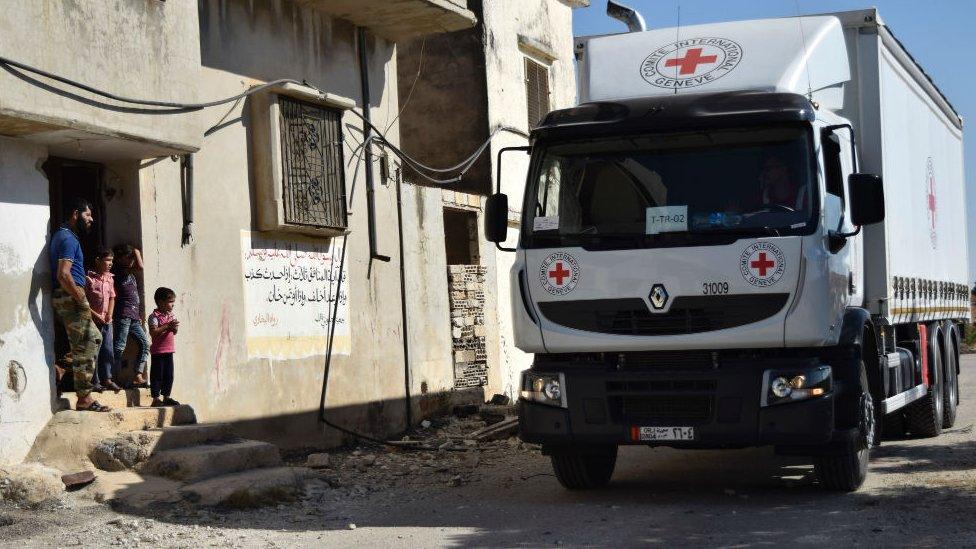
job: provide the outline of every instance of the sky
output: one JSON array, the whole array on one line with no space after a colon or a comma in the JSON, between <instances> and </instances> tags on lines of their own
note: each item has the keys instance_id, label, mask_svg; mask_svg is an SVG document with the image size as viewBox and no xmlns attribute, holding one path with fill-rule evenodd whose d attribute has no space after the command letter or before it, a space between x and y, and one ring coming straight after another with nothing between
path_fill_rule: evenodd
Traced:
<instances>
[{"instance_id":1,"label":"sky","mask_svg":"<svg viewBox=\"0 0 976 549\"><path fill-rule=\"evenodd\" d=\"M619 0L642 13L649 28L672 27L676 25L679 7L681 26L723 21L752 19L849 10L876 7L883 21L925 70L964 119L965 177L967 183L969 263L970 283L976 276L976 134L976 81L976 52L973 47L973 26L976 19L976 0L661 0ZM574 35L579 36L620 32L625 30L624 24L605 16L606 0L591 0L591 7L574 10Z\"/></svg>"}]
</instances>

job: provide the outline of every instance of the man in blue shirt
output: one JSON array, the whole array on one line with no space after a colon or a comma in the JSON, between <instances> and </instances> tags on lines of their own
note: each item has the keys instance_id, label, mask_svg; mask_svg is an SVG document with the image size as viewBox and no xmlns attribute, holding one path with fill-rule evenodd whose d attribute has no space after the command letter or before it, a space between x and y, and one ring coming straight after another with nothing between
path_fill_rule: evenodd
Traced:
<instances>
[{"instance_id":1,"label":"man in blue shirt","mask_svg":"<svg viewBox=\"0 0 976 549\"><path fill-rule=\"evenodd\" d=\"M77 198L68 203L63 224L51 237L49 248L53 278L53 289L52 301L54 310L65 326L70 346L70 357L64 360L72 366L78 410L101 412L111 411L109 407L103 406L91 397L91 381L95 366L95 361L101 342L100 331L92 319L90 306L85 293L85 282L84 259L78 235L89 232L93 223L92 211L89 203L83 199Z\"/></svg>"}]
</instances>

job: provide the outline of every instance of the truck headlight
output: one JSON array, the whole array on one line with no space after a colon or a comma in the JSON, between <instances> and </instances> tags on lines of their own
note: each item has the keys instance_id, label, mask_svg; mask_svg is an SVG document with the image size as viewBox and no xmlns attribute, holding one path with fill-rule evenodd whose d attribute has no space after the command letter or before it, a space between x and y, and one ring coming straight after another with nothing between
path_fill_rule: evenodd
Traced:
<instances>
[{"instance_id":1,"label":"truck headlight","mask_svg":"<svg viewBox=\"0 0 976 549\"><path fill-rule=\"evenodd\" d=\"M552 406L567 407L565 395L565 381L562 373L542 373L527 371L523 373L520 395L522 399Z\"/></svg>"},{"instance_id":2,"label":"truck headlight","mask_svg":"<svg viewBox=\"0 0 976 549\"><path fill-rule=\"evenodd\" d=\"M824 365L817 367L805 369L785 370L765 370L763 378L763 385L761 403L763 407L790 402L794 402L824 395L830 392L832 387L832 372L829 366Z\"/></svg>"}]
</instances>

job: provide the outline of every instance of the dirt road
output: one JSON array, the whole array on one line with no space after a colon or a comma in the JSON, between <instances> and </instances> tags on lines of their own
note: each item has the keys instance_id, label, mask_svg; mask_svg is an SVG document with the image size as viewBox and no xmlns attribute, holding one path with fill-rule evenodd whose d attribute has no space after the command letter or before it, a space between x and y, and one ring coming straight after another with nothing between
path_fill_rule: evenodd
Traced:
<instances>
[{"instance_id":1,"label":"dirt road","mask_svg":"<svg viewBox=\"0 0 976 549\"><path fill-rule=\"evenodd\" d=\"M605 490L583 493L565 492L551 475L548 461L534 450L520 450L505 441L467 461L463 476L450 467L421 462L395 474L383 475L387 456L336 473L345 476L337 488L321 480L312 481L305 499L284 505L251 511L196 512L171 509L138 514L117 512L95 503L74 502L61 509L41 511L0 510L0 545L5 547L70 546L78 533L85 546L115 545L156 547L215 546L259 547L356 546L601 546L664 545L746 547L794 544L826 544L872 546L976 546L976 402L976 355L967 355L962 362L962 402L956 427L936 439L886 441L874 452L869 480L857 494L825 494L816 485L808 462L774 456L770 450L720 451L680 451L635 447L623 448L612 484ZM361 457L336 454L339 464L352 463Z\"/></svg>"}]
</instances>

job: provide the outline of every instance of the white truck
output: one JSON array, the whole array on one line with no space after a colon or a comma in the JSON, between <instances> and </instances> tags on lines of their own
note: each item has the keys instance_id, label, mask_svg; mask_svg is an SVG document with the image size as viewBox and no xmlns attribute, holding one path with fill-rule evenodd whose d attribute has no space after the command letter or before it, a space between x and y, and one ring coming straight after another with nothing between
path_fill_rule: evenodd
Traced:
<instances>
[{"instance_id":1,"label":"white truck","mask_svg":"<svg viewBox=\"0 0 976 549\"><path fill-rule=\"evenodd\" d=\"M516 346L534 355L533 366L523 374L519 405L520 437L543 447L561 484L571 489L598 487L610 481L619 445L663 445L681 448L730 448L771 445L782 454L811 456L819 482L829 490L855 491L865 478L870 450L886 431L930 438L953 424L959 397L959 346L969 313L961 117L873 9L821 15L688 26L577 39L579 106L549 113L531 135L530 162L511 284ZM509 199L499 191L486 202L486 237L504 249Z\"/></svg>"}]
</instances>

